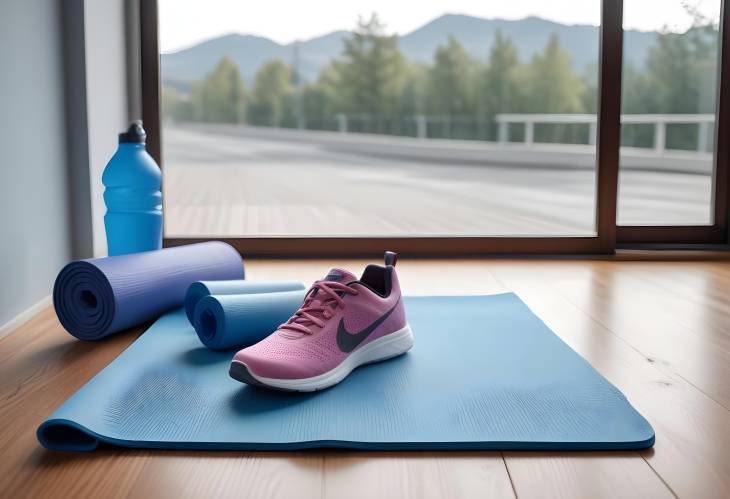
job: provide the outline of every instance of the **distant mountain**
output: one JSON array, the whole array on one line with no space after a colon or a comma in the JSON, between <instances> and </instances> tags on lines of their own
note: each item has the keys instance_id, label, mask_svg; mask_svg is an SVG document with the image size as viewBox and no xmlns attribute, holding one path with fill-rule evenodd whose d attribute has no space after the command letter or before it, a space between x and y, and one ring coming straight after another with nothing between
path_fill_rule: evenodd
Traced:
<instances>
[{"instance_id":1,"label":"distant mountain","mask_svg":"<svg viewBox=\"0 0 730 499\"><path fill-rule=\"evenodd\" d=\"M399 38L400 49L408 59L421 62L430 62L437 47L452 36L459 40L475 59L486 61L496 33L499 29L515 43L521 60L526 61L544 48L550 34L557 33L564 49L570 53L573 66L577 71L583 72L597 61L600 28L588 25L566 25L535 17L529 17L519 20L487 19L464 15L446 14ZM282 45L263 37L249 35L231 34L212 39L183 50L161 55L161 69L164 83L184 89L193 81L202 79L224 55L229 57L238 65L247 84L251 83L256 72L267 60L279 58L291 64L298 56L300 72L306 81L315 80L320 69L333 59L341 55L344 38L349 35L349 31L336 31L325 35L297 43ZM656 37L656 33L628 30L624 32L625 61L635 66L643 68L648 49Z\"/></svg>"}]
</instances>

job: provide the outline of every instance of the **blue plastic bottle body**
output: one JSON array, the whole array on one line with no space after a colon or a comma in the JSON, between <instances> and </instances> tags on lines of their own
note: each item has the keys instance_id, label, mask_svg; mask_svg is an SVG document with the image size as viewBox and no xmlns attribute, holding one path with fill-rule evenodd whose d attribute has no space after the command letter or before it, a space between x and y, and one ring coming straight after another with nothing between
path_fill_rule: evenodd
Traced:
<instances>
[{"instance_id":1,"label":"blue plastic bottle body","mask_svg":"<svg viewBox=\"0 0 730 499\"><path fill-rule=\"evenodd\" d=\"M104 198L107 209L104 219L107 239L108 251L110 256L160 249L162 245L162 219L161 174L159 167L147 152L143 143L120 143L118 149L107 165L103 173L102 180L105 187Z\"/></svg>"}]
</instances>

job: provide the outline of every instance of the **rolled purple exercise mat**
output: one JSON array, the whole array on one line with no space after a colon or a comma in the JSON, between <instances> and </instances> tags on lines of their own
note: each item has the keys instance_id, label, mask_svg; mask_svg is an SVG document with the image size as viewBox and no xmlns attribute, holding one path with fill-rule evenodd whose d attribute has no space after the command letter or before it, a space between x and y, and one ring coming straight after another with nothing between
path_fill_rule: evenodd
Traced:
<instances>
[{"instance_id":1,"label":"rolled purple exercise mat","mask_svg":"<svg viewBox=\"0 0 730 499\"><path fill-rule=\"evenodd\" d=\"M216 241L125 255L76 261L68 264L61 270L54 284L53 296L54 308L61 323L70 334L82 340L97 340L157 317L167 311L182 305L188 286L197 281L239 279L244 279L243 261L237 251L228 244Z\"/></svg>"}]
</instances>

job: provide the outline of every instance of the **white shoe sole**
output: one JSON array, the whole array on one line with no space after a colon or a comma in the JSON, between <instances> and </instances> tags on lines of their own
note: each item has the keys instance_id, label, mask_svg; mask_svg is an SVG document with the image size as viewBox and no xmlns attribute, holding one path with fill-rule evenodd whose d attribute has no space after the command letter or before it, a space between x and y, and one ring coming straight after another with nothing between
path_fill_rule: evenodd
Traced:
<instances>
[{"instance_id":1,"label":"white shoe sole","mask_svg":"<svg viewBox=\"0 0 730 499\"><path fill-rule=\"evenodd\" d=\"M230 374L233 378L248 384L263 386L280 390L309 392L324 389L339 383L356 368L362 365L389 359L403 354L413 346L414 340L410 327L407 323L404 328L377 339L355 350L340 364L328 372L313 377L297 379L281 379L258 376L251 371L245 363L235 360L231 362Z\"/></svg>"}]
</instances>

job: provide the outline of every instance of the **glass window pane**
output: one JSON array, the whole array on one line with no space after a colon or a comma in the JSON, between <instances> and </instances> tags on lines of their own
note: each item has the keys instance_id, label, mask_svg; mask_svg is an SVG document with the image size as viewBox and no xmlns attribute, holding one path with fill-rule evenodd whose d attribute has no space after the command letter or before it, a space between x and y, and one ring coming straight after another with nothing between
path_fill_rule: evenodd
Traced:
<instances>
[{"instance_id":1,"label":"glass window pane","mask_svg":"<svg viewBox=\"0 0 730 499\"><path fill-rule=\"evenodd\" d=\"M595 147L600 1L566 0L551 2L384 2L270 1L253 5L248 2L160 0L165 228L167 236L538 236L595 234Z\"/></svg>"},{"instance_id":2,"label":"glass window pane","mask_svg":"<svg viewBox=\"0 0 730 499\"><path fill-rule=\"evenodd\" d=\"M624 0L624 28L628 30L637 26L651 30L646 32L629 31L625 32L622 98L622 123L618 211L617 218L620 225L708 225L713 223L712 214L713 162L720 0L688 1L682 0Z\"/></svg>"}]
</instances>

